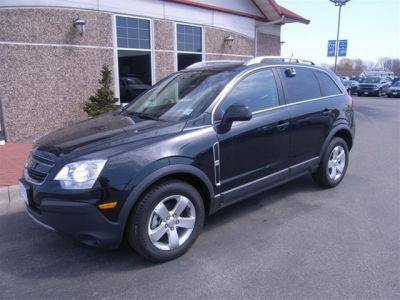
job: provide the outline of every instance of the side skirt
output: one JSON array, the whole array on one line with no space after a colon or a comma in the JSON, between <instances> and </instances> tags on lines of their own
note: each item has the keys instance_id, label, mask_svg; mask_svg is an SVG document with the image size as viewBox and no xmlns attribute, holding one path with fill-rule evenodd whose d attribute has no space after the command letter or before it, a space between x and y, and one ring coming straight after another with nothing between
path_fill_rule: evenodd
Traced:
<instances>
[{"instance_id":1,"label":"side skirt","mask_svg":"<svg viewBox=\"0 0 400 300\"><path fill-rule=\"evenodd\" d=\"M229 190L223 192L219 195L220 197L219 201L220 205L219 208L225 207L237 202L268 190L293 180L306 174L314 171L318 167L320 159L318 156L309 160L303 162L269 175L247 183Z\"/></svg>"}]
</instances>

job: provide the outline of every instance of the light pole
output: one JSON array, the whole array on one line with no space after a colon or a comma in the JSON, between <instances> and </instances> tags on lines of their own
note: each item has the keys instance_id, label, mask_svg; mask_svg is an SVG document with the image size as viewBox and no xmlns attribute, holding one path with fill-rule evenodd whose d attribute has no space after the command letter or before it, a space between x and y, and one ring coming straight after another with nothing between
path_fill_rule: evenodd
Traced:
<instances>
[{"instance_id":1,"label":"light pole","mask_svg":"<svg viewBox=\"0 0 400 300\"><path fill-rule=\"evenodd\" d=\"M336 74L337 61L339 49L339 36L340 28L341 12L341 8L343 5L347 5L345 4L351 0L329 0L337 6L339 7L338 21L337 34L335 52L335 60L334 71Z\"/></svg>"}]
</instances>

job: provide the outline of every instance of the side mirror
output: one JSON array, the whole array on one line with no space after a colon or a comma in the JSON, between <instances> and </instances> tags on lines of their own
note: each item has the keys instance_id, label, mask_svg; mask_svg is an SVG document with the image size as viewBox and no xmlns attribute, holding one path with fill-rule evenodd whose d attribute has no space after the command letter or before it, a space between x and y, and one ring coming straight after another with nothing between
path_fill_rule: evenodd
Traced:
<instances>
[{"instance_id":1,"label":"side mirror","mask_svg":"<svg viewBox=\"0 0 400 300\"><path fill-rule=\"evenodd\" d=\"M221 122L219 126L219 130L223 133L229 131L231 128L233 122L236 121L247 121L251 119L252 118L252 114L248 107L242 104L239 104L235 103L228 107L222 118Z\"/></svg>"}]
</instances>

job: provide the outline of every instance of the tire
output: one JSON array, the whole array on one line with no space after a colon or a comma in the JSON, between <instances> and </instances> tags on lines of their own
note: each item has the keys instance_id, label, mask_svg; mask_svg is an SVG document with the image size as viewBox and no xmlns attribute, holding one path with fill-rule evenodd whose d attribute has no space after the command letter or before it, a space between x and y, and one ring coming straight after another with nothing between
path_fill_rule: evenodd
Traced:
<instances>
[{"instance_id":1,"label":"tire","mask_svg":"<svg viewBox=\"0 0 400 300\"><path fill-rule=\"evenodd\" d=\"M156 185L143 195L138 204L131 214L126 231L130 246L138 253L149 260L156 262L162 262L174 259L184 254L194 243L201 231L204 223L205 212L203 200L198 191L192 186L182 181L176 180L169 180ZM175 208L178 210L178 214L173 214Z\"/></svg>"},{"instance_id":2,"label":"tire","mask_svg":"<svg viewBox=\"0 0 400 300\"><path fill-rule=\"evenodd\" d=\"M383 95L382 90L383 89L379 89L377 96L380 97Z\"/></svg>"},{"instance_id":3,"label":"tire","mask_svg":"<svg viewBox=\"0 0 400 300\"><path fill-rule=\"evenodd\" d=\"M357 93L358 97L361 97L362 95L362 93L358 93L360 92Z\"/></svg>"},{"instance_id":4,"label":"tire","mask_svg":"<svg viewBox=\"0 0 400 300\"><path fill-rule=\"evenodd\" d=\"M348 147L346 143L341 137L336 137L332 139L324 153L320 162L320 164L316 172L312 174L314 181L319 185L324 188L332 188L338 185L343 179L346 173L348 165L349 159L349 154ZM335 164L334 154L334 150L339 150L337 149L344 151L344 161L337 159ZM341 170L341 172L338 171Z\"/></svg>"}]
</instances>

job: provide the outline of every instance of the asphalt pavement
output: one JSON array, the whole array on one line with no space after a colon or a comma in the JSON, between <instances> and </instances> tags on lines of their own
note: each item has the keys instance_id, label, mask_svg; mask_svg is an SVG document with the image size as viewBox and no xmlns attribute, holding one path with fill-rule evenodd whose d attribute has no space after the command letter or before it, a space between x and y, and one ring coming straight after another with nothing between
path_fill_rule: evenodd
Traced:
<instances>
[{"instance_id":1,"label":"asphalt pavement","mask_svg":"<svg viewBox=\"0 0 400 300\"><path fill-rule=\"evenodd\" d=\"M194 246L184 257L162 264L153 264L142 259L125 245L119 249L111 251L87 248L75 244L39 226L28 217L15 187L0 192L0 299L89 298L128 298L132 299L173 298L188 299L199 298L222 299L265 298L288 299L345 299L400 299L400 99L354 97L356 105L356 138L347 175L339 186L330 190L321 189L307 176L227 208L208 219L203 232Z\"/></svg>"}]
</instances>

